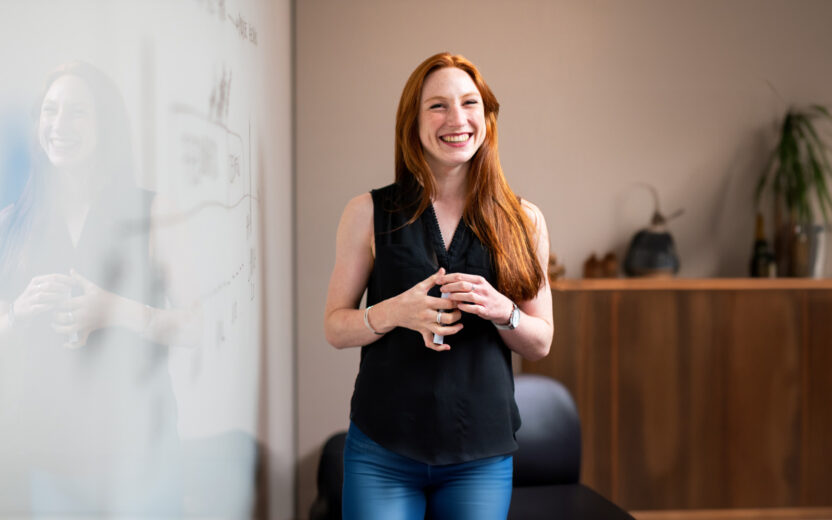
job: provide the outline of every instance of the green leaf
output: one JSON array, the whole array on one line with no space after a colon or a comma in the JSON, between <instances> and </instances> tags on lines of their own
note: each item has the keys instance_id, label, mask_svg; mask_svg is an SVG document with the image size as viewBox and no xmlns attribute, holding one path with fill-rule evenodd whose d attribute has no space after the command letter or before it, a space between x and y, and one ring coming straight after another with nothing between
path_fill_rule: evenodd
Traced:
<instances>
[{"instance_id":1,"label":"green leaf","mask_svg":"<svg viewBox=\"0 0 832 520\"><path fill-rule=\"evenodd\" d=\"M826 156L825 151L829 149L828 145L822 140L811 122L808 122L804 125L807 136L807 140L813 143L813 147L815 144L819 150L819 154L822 162L827 170L832 170Z\"/></svg>"},{"instance_id":2,"label":"green leaf","mask_svg":"<svg viewBox=\"0 0 832 520\"><path fill-rule=\"evenodd\" d=\"M784 123L783 132L779 154L780 165L777 171L777 183L785 196L787 208L794 210L796 202L794 194L796 189L797 181L798 151L797 144L794 133L794 117L790 113L786 119L786 123Z\"/></svg>"},{"instance_id":3,"label":"green leaf","mask_svg":"<svg viewBox=\"0 0 832 520\"><path fill-rule=\"evenodd\" d=\"M801 217L805 217L805 205L807 196L807 184L804 171L803 166L799 161L795 161L794 166L794 173L793 178L794 182L789 197L792 208L797 208Z\"/></svg>"},{"instance_id":4,"label":"green leaf","mask_svg":"<svg viewBox=\"0 0 832 520\"><path fill-rule=\"evenodd\" d=\"M811 222L813 217L812 202L813 196L817 200L825 222L829 222L832 211L832 194L829 189L832 184L832 168L826 152L830 148L819 134L814 124L818 117L832 121L832 116L827 108L820 105L813 105L807 111L789 110L786 114L781 125L780 137L756 183L755 190L755 200L758 208L765 189L772 189L775 199L785 201L786 209L804 222Z\"/></svg>"},{"instance_id":5,"label":"green leaf","mask_svg":"<svg viewBox=\"0 0 832 520\"><path fill-rule=\"evenodd\" d=\"M804 136L806 149L809 160L817 166L818 173L815 175L821 177L826 174L832 175L832 167L830 167L829 161L825 152L828 148L818 134L812 123L808 121L801 127L801 134Z\"/></svg>"},{"instance_id":6,"label":"green leaf","mask_svg":"<svg viewBox=\"0 0 832 520\"><path fill-rule=\"evenodd\" d=\"M814 122L809 118L803 118L803 120L801 123L801 129L804 129L807 133L807 138L813 140L817 144L822 147L826 147L826 145L820 137L815 128Z\"/></svg>"},{"instance_id":7,"label":"green leaf","mask_svg":"<svg viewBox=\"0 0 832 520\"><path fill-rule=\"evenodd\" d=\"M829 210L826 208L832 209L832 198L830 195L828 186L826 182L826 173L821 166L814 154L810 152L809 157L814 179L816 196L823 215L824 222L829 224Z\"/></svg>"},{"instance_id":8,"label":"green leaf","mask_svg":"<svg viewBox=\"0 0 832 520\"><path fill-rule=\"evenodd\" d=\"M806 147L809 164L812 170L812 175L815 191L824 216L824 221L828 223L829 221L826 205L828 204L832 210L832 199L826 179L827 175L832 176L832 171L826 158L823 149L818 150L807 140Z\"/></svg>"},{"instance_id":9,"label":"green leaf","mask_svg":"<svg viewBox=\"0 0 832 520\"><path fill-rule=\"evenodd\" d=\"M817 104L813 104L810 108L814 110L825 116L831 120L832 120L832 115L826 107L822 105Z\"/></svg>"},{"instance_id":10,"label":"green leaf","mask_svg":"<svg viewBox=\"0 0 832 520\"><path fill-rule=\"evenodd\" d=\"M755 204L758 210L759 208L761 198L776 160L777 154L777 149L771 151L767 160L763 171L758 179L755 191Z\"/></svg>"}]
</instances>

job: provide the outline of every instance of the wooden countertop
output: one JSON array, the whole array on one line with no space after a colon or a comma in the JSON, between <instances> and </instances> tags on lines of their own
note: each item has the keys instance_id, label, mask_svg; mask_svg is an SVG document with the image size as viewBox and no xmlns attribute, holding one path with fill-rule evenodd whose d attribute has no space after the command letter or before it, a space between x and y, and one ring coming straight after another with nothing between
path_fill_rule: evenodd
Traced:
<instances>
[{"instance_id":1,"label":"wooden countertop","mask_svg":"<svg viewBox=\"0 0 832 520\"><path fill-rule=\"evenodd\" d=\"M637 520L808 520L812 519L819 520L827 520L832 518L832 508L765 508L763 509L739 509L705 510L657 511L629 511Z\"/></svg>"},{"instance_id":2,"label":"wooden countertop","mask_svg":"<svg viewBox=\"0 0 832 520\"><path fill-rule=\"evenodd\" d=\"M638 291L675 290L826 290L832 290L832 279L788 278L610 278L606 279L561 279L552 284L552 291L625 291L634 290Z\"/></svg>"}]
</instances>

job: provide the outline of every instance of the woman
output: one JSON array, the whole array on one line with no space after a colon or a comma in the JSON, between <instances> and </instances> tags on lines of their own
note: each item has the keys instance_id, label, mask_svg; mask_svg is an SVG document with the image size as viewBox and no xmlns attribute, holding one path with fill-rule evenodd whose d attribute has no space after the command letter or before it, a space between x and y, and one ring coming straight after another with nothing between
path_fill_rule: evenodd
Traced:
<instances>
[{"instance_id":1,"label":"woman","mask_svg":"<svg viewBox=\"0 0 832 520\"><path fill-rule=\"evenodd\" d=\"M505 519L511 495L512 453L517 448L514 437L520 421L514 400L510 350L532 361L547 355L552 336L551 297L545 273L548 257L548 234L543 216L536 206L515 196L506 183L498 158L496 121L499 105L476 68L462 56L445 53L429 57L411 74L401 95L396 122L395 183L349 201L337 231L335 267L331 276L325 314L326 339L337 348L362 346L360 367L352 400L351 423L345 449L343 514L345 519L422 519L426 514L441 519ZM364 311L356 309L366 288L368 304Z\"/></svg>"},{"instance_id":2,"label":"woman","mask_svg":"<svg viewBox=\"0 0 832 520\"><path fill-rule=\"evenodd\" d=\"M0 351L21 353L21 385L17 419L24 457L18 461L28 482L30 507L37 514L177 514L180 508L175 400L167 370L167 348L193 316L185 312L163 308L159 266L151 260L150 218L155 202L152 194L134 185L127 113L117 88L104 74L88 64L74 63L59 68L49 77L37 113L37 133L29 178L19 201L0 212Z\"/></svg>"}]
</instances>

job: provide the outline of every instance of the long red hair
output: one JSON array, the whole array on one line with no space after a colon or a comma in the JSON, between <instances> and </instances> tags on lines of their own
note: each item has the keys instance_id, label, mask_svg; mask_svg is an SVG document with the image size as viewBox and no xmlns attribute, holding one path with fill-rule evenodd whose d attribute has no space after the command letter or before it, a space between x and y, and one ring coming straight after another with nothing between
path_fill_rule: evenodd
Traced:
<instances>
[{"instance_id":1,"label":"long red hair","mask_svg":"<svg viewBox=\"0 0 832 520\"><path fill-rule=\"evenodd\" d=\"M420 109L422 88L426 78L435 70L448 67L456 67L466 72L476 85L482 98L486 131L483 143L472 158L467 178L467 192L463 215L463 220L490 252L497 276L497 290L516 302L534 298L544 282L544 274L536 255L535 227L506 181L499 161L497 131L498 101L474 65L460 54L440 53L428 58L414 70L405 84L398 107L396 123L395 164L396 181L405 191L408 200L418 201L411 223L427 209L436 193L436 183L425 158L419 134L418 119Z\"/></svg>"}]
</instances>

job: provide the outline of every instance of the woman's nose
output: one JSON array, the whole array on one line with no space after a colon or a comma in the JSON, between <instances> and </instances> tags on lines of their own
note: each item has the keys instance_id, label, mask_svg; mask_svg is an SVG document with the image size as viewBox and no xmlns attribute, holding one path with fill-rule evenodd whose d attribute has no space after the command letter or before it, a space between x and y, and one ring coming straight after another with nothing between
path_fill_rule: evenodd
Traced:
<instances>
[{"instance_id":1,"label":"woman's nose","mask_svg":"<svg viewBox=\"0 0 832 520\"><path fill-rule=\"evenodd\" d=\"M448 122L452 124L461 124L465 122L465 115L462 106L456 105L451 105L448 115Z\"/></svg>"}]
</instances>

